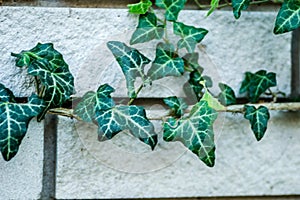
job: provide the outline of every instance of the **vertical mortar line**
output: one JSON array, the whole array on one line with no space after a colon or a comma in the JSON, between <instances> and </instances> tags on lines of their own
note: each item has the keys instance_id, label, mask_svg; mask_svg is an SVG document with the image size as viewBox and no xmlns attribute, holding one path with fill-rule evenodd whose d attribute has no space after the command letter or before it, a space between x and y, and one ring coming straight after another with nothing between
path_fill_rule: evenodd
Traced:
<instances>
[{"instance_id":1,"label":"vertical mortar line","mask_svg":"<svg viewBox=\"0 0 300 200\"><path fill-rule=\"evenodd\" d=\"M296 98L300 97L300 27L292 32L291 55L291 66L292 64L291 73L291 96L292 98Z\"/></svg>"},{"instance_id":2,"label":"vertical mortar line","mask_svg":"<svg viewBox=\"0 0 300 200\"><path fill-rule=\"evenodd\" d=\"M56 181L56 172L57 140L57 129L58 117L55 115L48 114L45 116L44 125L44 149L43 170L43 175L42 186L41 199L55 199Z\"/></svg>"}]
</instances>

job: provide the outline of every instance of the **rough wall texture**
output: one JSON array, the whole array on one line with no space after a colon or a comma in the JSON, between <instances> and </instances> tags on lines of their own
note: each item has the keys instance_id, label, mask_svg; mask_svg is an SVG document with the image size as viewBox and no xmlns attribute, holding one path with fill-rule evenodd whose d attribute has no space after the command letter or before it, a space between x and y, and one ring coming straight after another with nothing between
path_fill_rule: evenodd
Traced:
<instances>
[{"instance_id":1,"label":"rough wall texture","mask_svg":"<svg viewBox=\"0 0 300 200\"><path fill-rule=\"evenodd\" d=\"M126 134L120 134L115 140L99 144L96 140L96 127L87 127L65 118L60 118L58 141L57 191L57 198L167 197L192 196L253 195L269 195L300 194L299 181L299 127L299 113L272 113L273 117L266 137L260 142L256 143L245 120L231 115L220 117L216 126L217 152L217 163L214 169L209 169L178 143L166 144L162 142L155 152L151 152L148 148ZM108 83L117 88L114 96L126 97L125 82L121 71L106 47L106 42L110 40L119 40L128 43L131 34L136 26L137 18L128 14L126 10L118 9L80 9L58 8L0 7L0 62L1 68L0 81L15 92L16 96L29 96L33 89L32 79L23 77L25 70L15 68L10 53L32 48L38 42L52 42L63 55L75 76L78 97L88 90L94 90L102 83ZM187 24L204 27L210 31L199 48L201 65L205 68L205 73L212 76L215 82L223 81L231 85L237 92L244 72L248 70L254 72L262 68L276 72L278 76L278 89L290 94L290 33L275 37L271 32L276 13L272 12L244 12L240 20L235 21L231 12L217 12L208 18L204 18L205 12L193 11L183 11L179 19ZM1 183L8 183L0 187L1 193L8 198L18 197L37 198L41 189L42 151L42 139L41 126L32 122L33 127L27 136L38 134L37 137L26 138L21 147L21 151L11 163L1 162ZM159 80L141 96L156 97L174 95L185 96L180 86L186 81L186 77ZM146 48L141 45L135 45L143 52L153 59L154 44L150 43ZM32 143L26 149L26 142ZM14 188L17 195L12 194ZM16 174L11 169L16 169Z\"/></svg>"}]
</instances>

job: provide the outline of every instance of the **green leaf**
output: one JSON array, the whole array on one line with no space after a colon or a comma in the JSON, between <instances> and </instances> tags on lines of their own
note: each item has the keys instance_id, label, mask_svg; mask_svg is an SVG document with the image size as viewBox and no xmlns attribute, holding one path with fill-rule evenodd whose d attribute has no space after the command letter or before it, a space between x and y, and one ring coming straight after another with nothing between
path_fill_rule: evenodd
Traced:
<instances>
[{"instance_id":1,"label":"green leaf","mask_svg":"<svg viewBox=\"0 0 300 200\"><path fill-rule=\"evenodd\" d=\"M269 112L267 108L263 106L261 106L257 109L253 106L244 105L246 106L244 107L245 111L244 117L249 120L251 124L251 128L257 140L257 141L261 140L264 135L267 128L267 124L270 117L270 116Z\"/></svg>"},{"instance_id":2,"label":"green leaf","mask_svg":"<svg viewBox=\"0 0 300 200\"><path fill-rule=\"evenodd\" d=\"M100 86L96 93L88 92L77 106L75 109L76 114L83 119L87 121L96 121L98 125L99 140L102 141L113 138L115 135L123 130L128 130L136 137L148 145L153 149L157 143L157 135L154 131L154 127L152 123L147 119L144 108L137 106L133 106L117 105L116 107L110 95L114 90L112 87L106 84Z\"/></svg>"},{"instance_id":3,"label":"green leaf","mask_svg":"<svg viewBox=\"0 0 300 200\"><path fill-rule=\"evenodd\" d=\"M211 77L206 76L202 76L202 74L197 70L195 70L190 73L190 74L188 82L189 85L192 89L195 95L196 95L199 101L203 94L203 91L204 87L200 82L204 81L206 87L210 87L212 86L212 82L210 78Z\"/></svg>"},{"instance_id":4,"label":"green leaf","mask_svg":"<svg viewBox=\"0 0 300 200\"><path fill-rule=\"evenodd\" d=\"M232 4L234 16L237 20L240 17L241 13L242 10L246 10L250 4L251 0L232 0Z\"/></svg>"},{"instance_id":5,"label":"green leaf","mask_svg":"<svg viewBox=\"0 0 300 200\"><path fill-rule=\"evenodd\" d=\"M201 73L203 72L203 68L200 66L198 62L199 58L199 54L197 53L188 53L183 57L184 61L186 67L189 67L194 70L198 70L200 74Z\"/></svg>"},{"instance_id":6,"label":"green leaf","mask_svg":"<svg viewBox=\"0 0 300 200\"><path fill-rule=\"evenodd\" d=\"M45 109L40 113L38 117L38 121L42 120L49 109L59 107L63 105L70 97L74 92L74 78L70 72L68 66L63 59L63 57L58 51L53 48L53 44L49 43L43 44L38 43L37 46L32 49L27 51L23 51L19 54L12 53L13 56L17 57L16 61L16 65L20 67L28 67L28 74L37 77L41 82L46 89L40 87L41 91L39 95L45 102Z\"/></svg>"},{"instance_id":7,"label":"green leaf","mask_svg":"<svg viewBox=\"0 0 300 200\"><path fill-rule=\"evenodd\" d=\"M226 106L236 104L236 99L235 94L231 87L226 84L220 83L219 82L219 87L221 90L221 92L218 97L221 103Z\"/></svg>"},{"instance_id":8,"label":"green leaf","mask_svg":"<svg viewBox=\"0 0 300 200\"><path fill-rule=\"evenodd\" d=\"M142 0L138 3L132 4L128 4L127 6L129 9L129 13L136 14L145 14L152 5L152 2L149 0Z\"/></svg>"},{"instance_id":9,"label":"green leaf","mask_svg":"<svg viewBox=\"0 0 300 200\"><path fill-rule=\"evenodd\" d=\"M139 16L139 22L137 27L131 38L130 43L131 45L139 43L142 43L150 41L154 39L161 39L163 35L164 31L164 26L162 25L157 25L157 18L155 14L153 13L148 13L150 12L147 13Z\"/></svg>"},{"instance_id":10,"label":"green leaf","mask_svg":"<svg viewBox=\"0 0 300 200\"><path fill-rule=\"evenodd\" d=\"M245 79L243 80L242 85L240 89L240 93L247 91L250 102L255 103L257 102L260 95L262 94L269 88L277 85L276 80L276 74L272 72L268 73L265 70L261 70L253 74L249 72L246 72Z\"/></svg>"},{"instance_id":11,"label":"green leaf","mask_svg":"<svg viewBox=\"0 0 300 200\"><path fill-rule=\"evenodd\" d=\"M123 43L116 41L111 41L107 43L108 48L110 49L120 66L125 76L128 92L128 96L131 98L135 98L136 94L134 84L137 77L141 77L144 83L145 79L144 68L144 66L150 62L151 60L146 57L137 50L133 48L127 46Z\"/></svg>"},{"instance_id":12,"label":"green leaf","mask_svg":"<svg viewBox=\"0 0 300 200\"><path fill-rule=\"evenodd\" d=\"M202 100L194 105L188 117L184 117L177 121L173 118L169 118L167 122L164 123L164 135L163 137L165 141L178 141L182 142L185 146L199 157L207 166L212 167L214 166L215 156L215 148L213 128L213 124L217 116L217 112L208 106L208 101Z\"/></svg>"},{"instance_id":13,"label":"green leaf","mask_svg":"<svg viewBox=\"0 0 300 200\"><path fill-rule=\"evenodd\" d=\"M31 119L39 114L45 108L44 101L38 98L38 96L34 94L30 97L28 103L19 104L11 101L14 97L11 91L6 88L1 84L0 95L8 97L0 100L0 149L4 160L8 161L14 157L17 153L22 140L26 133L28 125Z\"/></svg>"},{"instance_id":14,"label":"green leaf","mask_svg":"<svg viewBox=\"0 0 300 200\"><path fill-rule=\"evenodd\" d=\"M0 82L0 101L3 102L15 102L15 98L12 92L13 91L11 91L2 84Z\"/></svg>"},{"instance_id":15,"label":"green leaf","mask_svg":"<svg viewBox=\"0 0 300 200\"><path fill-rule=\"evenodd\" d=\"M164 103L173 111L176 117L182 117L180 116L184 115L184 111L189 107L187 105L182 98L178 98L175 96L171 96L173 97L168 97L163 99Z\"/></svg>"},{"instance_id":16,"label":"green leaf","mask_svg":"<svg viewBox=\"0 0 300 200\"><path fill-rule=\"evenodd\" d=\"M201 28L197 28L193 26L189 26L179 22L174 22L173 25L173 29L175 34L181 36L182 39L179 40L177 44L178 48L186 48L189 53L190 53L194 52L196 44L200 42L205 36L208 32L206 29Z\"/></svg>"},{"instance_id":17,"label":"green leaf","mask_svg":"<svg viewBox=\"0 0 300 200\"><path fill-rule=\"evenodd\" d=\"M217 99L211 95L211 93L206 89L208 88L204 87L205 88L205 92L201 100L204 100L208 102L208 106L216 110L225 110L225 107L217 100L219 99ZM204 84L206 83L201 83Z\"/></svg>"},{"instance_id":18,"label":"green leaf","mask_svg":"<svg viewBox=\"0 0 300 200\"><path fill-rule=\"evenodd\" d=\"M156 6L160 7L161 8L166 9L166 13L165 14L166 20L171 21L176 21L178 17L179 13L183 8L186 2L186 0L156 0Z\"/></svg>"},{"instance_id":19,"label":"green leaf","mask_svg":"<svg viewBox=\"0 0 300 200\"><path fill-rule=\"evenodd\" d=\"M276 34L281 34L286 32L291 31L300 27L300 1L298 0L285 0L277 15L275 24L274 31L272 31Z\"/></svg>"},{"instance_id":20,"label":"green leaf","mask_svg":"<svg viewBox=\"0 0 300 200\"><path fill-rule=\"evenodd\" d=\"M151 79L152 80L156 80L162 78L166 76L181 76L184 72L184 62L182 58L178 57L178 56L175 52L174 46L171 44L160 43L157 45L155 61L154 60L152 65L147 74Z\"/></svg>"},{"instance_id":21,"label":"green leaf","mask_svg":"<svg viewBox=\"0 0 300 200\"><path fill-rule=\"evenodd\" d=\"M219 0L211 0L210 7L211 5L211 7L208 12L207 15L208 16L212 13L213 13L216 8L217 8L219 4Z\"/></svg>"}]
</instances>

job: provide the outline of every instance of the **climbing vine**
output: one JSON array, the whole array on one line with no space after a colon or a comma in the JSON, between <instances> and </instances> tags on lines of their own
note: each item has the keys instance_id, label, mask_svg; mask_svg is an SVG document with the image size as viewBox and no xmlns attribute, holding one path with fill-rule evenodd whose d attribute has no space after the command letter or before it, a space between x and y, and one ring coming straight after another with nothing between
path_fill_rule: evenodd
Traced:
<instances>
[{"instance_id":1,"label":"climbing vine","mask_svg":"<svg viewBox=\"0 0 300 200\"><path fill-rule=\"evenodd\" d=\"M42 44L38 43L33 49L10 54L15 57L16 67L27 68L27 73L35 79L35 92L26 102L18 103L12 92L0 83L0 149L4 160L8 161L15 156L26 133L29 121L35 116L39 122L43 119L47 112L73 117L98 126L99 141L111 139L122 130L129 130L131 134L154 150L158 142L158 134L154 130L154 126L147 117L145 109L134 104L141 91L155 81L170 76L181 76L188 73L187 87L185 89L188 97L191 93L198 99L193 105L189 105L181 98L174 96L163 98L164 103L171 109L168 113L164 113L156 118L162 120L163 132L163 139L168 142L177 141L181 142L202 161L208 166L214 166L216 146L214 140L214 134L213 125L220 112L242 113L245 119L249 120L254 136L258 141L263 138L270 118L269 110L300 110L300 103L276 103L278 93L271 90L277 83L275 73L262 70L255 72L245 72L239 92L246 95L249 103L243 104L237 104L237 98L231 87L224 83L219 83L220 94L212 94L210 90L212 83L211 78L205 75L204 70L198 63L198 55L196 47L205 37L210 32L203 28L190 25L178 21L178 15L185 5L187 0L156 0L155 5L159 8L164 10L164 15L160 18L152 7L152 0L142 0L138 3L128 5L130 13L138 15L138 24L130 39L130 45L120 41L108 41L107 47L119 65L125 77L129 100L127 105L116 104L110 94L116 90L107 84L100 85L97 91L90 91L85 94L73 109L63 108L65 103L72 100L74 93L74 78L62 56L50 43ZM300 0L284 0L277 16L274 28L274 33L279 34L294 30L300 26ZM251 5L259 2L248 0L232 0L225 5L233 7L233 16L237 19L241 17L241 12ZM145 43L153 40L157 41L154 61L132 46L139 43ZM219 0L212 0L208 16L216 9L225 6L219 4ZM259 103L262 94L272 96L272 102L266 103ZM171 34L177 36L178 40L174 42L169 39ZM142 79L141 85L136 87L136 78ZM203 6L196 1L200 8ZM166 27L172 27L171 31Z\"/></svg>"}]
</instances>

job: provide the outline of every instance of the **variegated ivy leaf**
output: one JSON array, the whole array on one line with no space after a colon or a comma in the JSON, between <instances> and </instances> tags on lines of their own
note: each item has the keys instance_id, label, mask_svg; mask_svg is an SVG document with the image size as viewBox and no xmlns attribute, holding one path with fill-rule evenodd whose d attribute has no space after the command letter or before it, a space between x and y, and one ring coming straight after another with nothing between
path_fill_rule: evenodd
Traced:
<instances>
[{"instance_id":1,"label":"variegated ivy leaf","mask_svg":"<svg viewBox=\"0 0 300 200\"><path fill-rule=\"evenodd\" d=\"M168 97L163 99L164 102L174 113L176 117L182 117L180 116L184 115L184 111L189 107L187 105L182 98L178 98L175 96L171 96L173 97Z\"/></svg>"},{"instance_id":2,"label":"variegated ivy leaf","mask_svg":"<svg viewBox=\"0 0 300 200\"><path fill-rule=\"evenodd\" d=\"M15 102L14 96L12 92L2 84L0 82L0 101L5 102Z\"/></svg>"},{"instance_id":3,"label":"variegated ivy leaf","mask_svg":"<svg viewBox=\"0 0 300 200\"><path fill-rule=\"evenodd\" d=\"M295 29L299 27L300 27L300 1L298 0L285 0L282 6L277 15L275 24L274 31L272 31L276 34L279 34L287 32Z\"/></svg>"},{"instance_id":4,"label":"variegated ivy leaf","mask_svg":"<svg viewBox=\"0 0 300 200\"><path fill-rule=\"evenodd\" d=\"M33 94L29 99L28 103L24 103L20 104L13 102L14 97L11 91L4 87L4 91L1 84L0 96L5 96L9 98L2 98L0 101L0 149L4 160L8 161L14 157L18 151L20 145L22 140L26 133L28 125L31 119L36 116L45 108L44 101L38 98L38 96Z\"/></svg>"},{"instance_id":5,"label":"variegated ivy leaf","mask_svg":"<svg viewBox=\"0 0 300 200\"><path fill-rule=\"evenodd\" d=\"M49 43L43 44L38 43L37 46L30 50L26 51L22 51L21 53L17 54L12 53L13 56L17 57L16 61L16 65L20 67L28 67L28 74L38 77L45 89L40 89L43 91L37 91L39 95L45 102L45 109L40 113L38 117L38 121L42 120L49 109L62 106L63 103L70 98L70 97L74 92L74 78L70 72L68 66L63 59L63 57L58 51L53 48L53 44Z\"/></svg>"},{"instance_id":6,"label":"variegated ivy leaf","mask_svg":"<svg viewBox=\"0 0 300 200\"><path fill-rule=\"evenodd\" d=\"M157 45L155 61L154 60L152 65L147 74L151 79L151 80L155 80L168 76L181 76L184 72L184 62L182 58L178 57L178 56L175 52L174 46L171 44L160 43Z\"/></svg>"},{"instance_id":7,"label":"variegated ivy leaf","mask_svg":"<svg viewBox=\"0 0 300 200\"><path fill-rule=\"evenodd\" d=\"M197 53L188 53L183 57L184 61L186 67L189 67L194 70L198 70L199 73L202 73L203 72L203 68L200 66L198 62L199 58L199 54Z\"/></svg>"},{"instance_id":8,"label":"variegated ivy leaf","mask_svg":"<svg viewBox=\"0 0 300 200\"><path fill-rule=\"evenodd\" d=\"M98 130L99 140L102 141L113 138L115 135L123 130L129 130L132 134L143 142L149 145L153 150L157 142L157 135L154 131L154 127L152 123L147 119L144 108L137 106L133 106L117 105L116 107L110 95L114 90L112 87L106 84L100 86L96 93L88 92L74 110L76 114L83 119L91 119L96 121L98 125ZM92 105L94 106L92 109Z\"/></svg>"},{"instance_id":9,"label":"variegated ivy leaf","mask_svg":"<svg viewBox=\"0 0 300 200\"><path fill-rule=\"evenodd\" d=\"M216 110L225 110L225 107L219 102L217 98L213 97L212 95L207 89L204 84L206 84L202 82L203 86L204 86L205 92L202 98L200 99L203 100L204 100L208 102L208 106Z\"/></svg>"},{"instance_id":10,"label":"variegated ivy leaf","mask_svg":"<svg viewBox=\"0 0 300 200\"><path fill-rule=\"evenodd\" d=\"M199 157L206 165L210 167L214 166L215 158L215 148L213 128L213 124L217 116L217 112L208 106L208 101L202 100L194 105L188 117L183 117L177 121L173 118L169 118L167 122L164 123L164 135L163 137L165 141L178 141L182 142L185 146Z\"/></svg>"},{"instance_id":11,"label":"variegated ivy leaf","mask_svg":"<svg viewBox=\"0 0 300 200\"><path fill-rule=\"evenodd\" d=\"M206 88L207 87L211 87L212 85L212 81L210 77L206 76L202 76L202 74L197 70L195 70L191 72L190 75L188 82L189 85L193 91L199 101L203 94L203 92L204 86L199 82L204 81L205 81Z\"/></svg>"},{"instance_id":12,"label":"variegated ivy leaf","mask_svg":"<svg viewBox=\"0 0 300 200\"><path fill-rule=\"evenodd\" d=\"M142 54L136 49L126 46L124 43L116 41L111 41L107 43L108 47L113 54L120 66L125 76L128 92L128 96L131 98L135 98L136 94L134 84L137 77L141 77L143 81L145 81L144 66L150 62L151 60L146 57Z\"/></svg>"},{"instance_id":13,"label":"variegated ivy leaf","mask_svg":"<svg viewBox=\"0 0 300 200\"><path fill-rule=\"evenodd\" d=\"M261 106L257 109L253 106L244 105L246 106L244 107L245 111L244 117L249 120L251 124L251 128L257 140L257 141L261 140L264 135L267 128L267 124L270 117L269 110L265 106Z\"/></svg>"},{"instance_id":14,"label":"variegated ivy leaf","mask_svg":"<svg viewBox=\"0 0 300 200\"><path fill-rule=\"evenodd\" d=\"M241 11L246 10L250 4L251 0L232 0L232 4L234 16L237 20L240 17L241 13Z\"/></svg>"},{"instance_id":15,"label":"variegated ivy leaf","mask_svg":"<svg viewBox=\"0 0 300 200\"><path fill-rule=\"evenodd\" d=\"M219 87L221 90L221 92L218 97L221 103L226 106L236 104L236 99L235 94L231 87L226 84L220 83L219 82Z\"/></svg>"},{"instance_id":16,"label":"variegated ivy leaf","mask_svg":"<svg viewBox=\"0 0 300 200\"><path fill-rule=\"evenodd\" d=\"M215 9L219 6L219 1L221 0L211 0L210 5L211 7L208 12L207 15L208 16L213 13Z\"/></svg>"},{"instance_id":17,"label":"variegated ivy leaf","mask_svg":"<svg viewBox=\"0 0 300 200\"><path fill-rule=\"evenodd\" d=\"M201 28L197 28L193 26L189 26L179 22L174 22L173 25L173 29L175 34L181 36L181 38L178 42L177 44L178 48L186 48L189 53L190 53L194 52L196 44L200 42L205 36L208 32L206 29Z\"/></svg>"},{"instance_id":18,"label":"variegated ivy leaf","mask_svg":"<svg viewBox=\"0 0 300 200\"><path fill-rule=\"evenodd\" d=\"M269 88L277 85L276 78L276 74L272 72L268 73L264 70L261 70L255 73L247 72L246 71L245 78L242 83L242 85L240 89L240 93L248 92L248 95L250 102L255 103L257 102L260 95L262 94Z\"/></svg>"},{"instance_id":19,"label":"variegated ivy leaf","mask_svg":"<svg viewBox=\"0 0 300 200\"><path fill-rule=\"evenodd\" d=\"M139 22L137 27L131 38L130 43L132 45L134 44L147 42L154 39L161 39L163 35L164 31L164 26L162 25L157 25L157 18L155 14L153 13L148 12L148 13L139 16Z\"/></svg>"},{"instance_id":20,"label":"variegated ivy leaf","mask_svg":"<svg viewBox=\"0 0 300 200\"><path fill-rule=\"evenodd\" d=\"M166 10L165 16L167 21L176 21L178 17L179 13L183 8L186 2L186 0L156 0L156 6L157 6Z\"/></svg>"},{"instance_id":21,"label":"variegated ivy leaf","mask_svg":"<svg viewBox=\"0 0 300 200\"><path fill-rule=\"evenodd\" d=\"M133 14L145 14L152 5L152 2L149 0L140 0L140 2L138 3L133 4L129 4L127 5L129 9L129 12Z\"/></svg>"}]
</instances>

